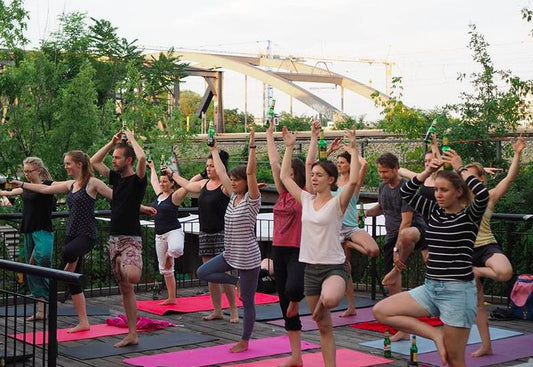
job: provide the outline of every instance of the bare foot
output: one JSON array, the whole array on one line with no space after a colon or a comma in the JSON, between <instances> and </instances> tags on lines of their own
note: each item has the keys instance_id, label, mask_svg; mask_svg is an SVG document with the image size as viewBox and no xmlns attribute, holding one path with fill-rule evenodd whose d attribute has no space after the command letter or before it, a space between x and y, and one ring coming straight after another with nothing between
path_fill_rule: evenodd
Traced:
<instances>
[{"instance_id":1,"label":"bare foot","mask_svg":"<svg viewBox=\"0 0 533 367\"><path fill-rule=\"evenodd\" d=\"M223 319L223 315L221 313L217 312L212 312L212 313L206 316L202 317L202 320L206 321L219 320Z\"/></svg>"},{"instance_id":2,"label":"bare foot","mask_svg":"<svg viewBox=\"0 0 533 367\"><path fill-rule=\"evenodd\" d=\"M229 317L229 322L231 322L233 324L238 324L239 322L239 313L236 308L229 311L230 314Z\"/></svg>"},{"instance_id":3,"label":"bare foot","mask_svg":"<svg viewBox=\"0 0 533 367\"><path fill-rule=\"evenodd\" d=\"M321 321L325 314L326 310L324 306L320 300L319 300L316 305L314 311L312 315L312 319L317 323Z\"/></svg>"},{"instance_id":4,"label":"bare foot","mask_svg":"<svg viewBox=\"0 0 533 367\"><path fill-rule=\"evenodd\" d=\"M445 367L447 365L446 350L443 338L443 334L441 333L440 332L436 339L434 339L437 349L442 361L442 363Z\"/></svg>"},{"instance_id":5,"label":"bare foot","mask_svg":"<svg viewBox=\"0 0 533 367\"><path fill-rule=\"evenodd\" d=\"M115 344L114 343L114 347L119 348L124 347L130 345L137 345L139 342L137 335L133 336L132 336L128 334L123 340Z\"/></svg>"},{"instance_id":6,"label":"bare foot","mask_svg":"<svg viewBox=\"0 0 533 367\"><path fill-rule=\"evenodd\" d=\"M290 302L287 309L286 314L287 317L290 318L297 316L299 312L299 302L291 301Z\"/></svg>"},{"instance_id":7,"label":"bare foot","mask_svg":"<svg viewBox=\"0 0 533 367\"><path fill-rule=\"evenodd\" d=\"M472 357L480 357L486 355L492 355L493 353L491 346L487 347L481 346L481 347L472 353L471 354Z\"/></svg>"},{"instance_id":8,"label":"bare foot","mask_svg":"<svg viewBox=\"0 0 533 367\"><path fill-rule=\"evenodd\" d=\"M240 340L239 342L232 347L230 348L230 352L233 353L237 353L242 352L248 350L248 340Z\"/></svg>"},{"instance_id":9,"label":"bare foot","mask_svg":"<svg viewBox=\"0 0 533 367\"><path fill-rule=\"evenodd\" d=\"M410 339L410 335L401 331L398 331L397 333L390 337L391 342L396 342L402 340L408 340Z\"/></svg>"},{"instance_id":10,"label":"bare foot","mask_svg":"<svg viewBox=\"0 0 533 367\"><path fill-rule=\"evenodd\" d=\"M297 358L293 356L292 356L287 360L285 361L277 367L302 367L303 365L303 361L301 357L299 358Z\"/></svg>"},{"instance_id":11,"label":"bare foot","mask_svg":"<svg viewBox=\"0 0 533 367\"><path fill-rule=\"evenodd\" d=\"M44 315L44 313L40 311L39 311L33 315L26 318L26 321L35 321L44 320L47 318Z\"/></svg>"},{"instance_id":12,"label":"bare foot","mask_svg":"<svg viewBox=\"0 0 533 367\"><path fill-rule=\"evenodd\" d=\"M79 324L74 327L67 330L67 333L74 333L83 331L90 330L90 325L88 324Z\"/></svg>"},{"instance_id":13,"label":"bare foot","mask_svg":"<svg viewBox=\"0 0 533 367\"><path fill-rule=\"evenodd\" d=\"M398 283L401 279L401 272L395 269L397 268L395 267L387 274L386 274L382 281L383 286L392 287L398 285Z\"/></svg>"},{"instance_id":14,"label":"bare foot","mask_svg":"<svg viewBox=\"0 0 533 367\"><path fill-rule=\"evenodd\" d=\"M177 304L175 299L167 299L159 303L159 305L175 305Z\"/></svg>"},{"instance_id":15,"label":"bare foot","mask_svg":"<svg viewBox=\"0 0 533 367\"><path fill-rule=\"evenodd\" d=\"M357 315L357 311L355 307L348 307L346 311L345 311L339 316L342 317L348 317Z\"/></svg>"}]
</instances>

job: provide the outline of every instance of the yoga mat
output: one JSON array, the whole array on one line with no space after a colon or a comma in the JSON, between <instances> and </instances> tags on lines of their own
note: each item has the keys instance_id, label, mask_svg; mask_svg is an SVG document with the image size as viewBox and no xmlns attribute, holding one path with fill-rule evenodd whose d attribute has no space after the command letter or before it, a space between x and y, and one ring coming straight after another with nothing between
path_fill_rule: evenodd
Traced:
<instances>
[{"instance_id":1,"label":"yoga mat","mask_svg":"<svg viewBox=\"0 0 533 367\"><path fill-rule=\"evenodd\" d=\"M205 295L188 297L181 297L177 298L177 305L158 305L163 300L137 301L137 309L143 311L159 315L164 315L168 313L183 313L212 310L213 308L210 295ZM278 296L261 293L255 293L255 304L277 303L279 300ZM230 306L224 294L222 298L222 307L227 308ZM242 307L242 303L237 297L236 301L237 307Z\"/></svg>"},{"instance_id":2,"label":"yoga mat","mask_svg":"<svg viewBox=\"0 0 533 367\"><path fill-rule=\"evenodd\" d=\"M279 354L290 353L289 338L285 335L283 336L266 338L262 339L251 339L249 343L249 349L240 353L231 353L229 350L235 343L214 346L174 352L125 359L122 361L133 366L154 367L164 366L169 367L192 367L217 365L261 357ZM309 342L301 341L301 350L315 349L321 346Z\"/></svg>"},{"instance_id":3,"label":"yoga mat","mask_svg":"<svg viewBox=\"0 0 533 367\"><path fill-rule=\"evenodd\" d=\"M23 362L22 365L25 365L25 360L33 357L33 353L23 353L22 351L18 351L15 353L11 352L13 351L8 351L4 360L5 365L11 365L12 363L15 367L17 364L17 362ZM3 358L4 354L4 350L0 347L0 358Z\"/></svg>"},{"instance_id":4,"label":"yoga mat","mask_svg":"<svg viewBox=\"0 0 533 367\"><path fill-rule=\"evenodd\" d=\"M256 306L256 321L264 321L275 320L283 318L283 316L279 304L270 304L264 305ZM357 308L365 308L373 306L376 302L372 300L367 298L361 298L355 297L355 303ZM302 300L300 303L299 312L300 316L310 315L311 313L305 300ZM342 311L347 309L347 299L343 298L337 307L331 310L332 312L337 311ZM238 309L239 317L243 318L243 309ZM229 310L225 310L223 313L229 315Z\"/></svg>"},{"instance_id":5,"label":"yoga mat","mask_svg":"<svg viewBox=\"0 0 533 367\"><path fill-rule=\"evenodd\" d=\"M491 340L496 340L521 335L521 332L490 327ZM436 346L432 340L421 337L417 337L418 354L433 352L436 351ZM411 344L411 340L400 340L402 341L393 342L391 348L392 352L405 355L409 355L410 353L409 349ZM478 332L477 327L473 324L467 344L477 344L482 342ZM361 345L382 350L383 348L383 339L378 339L378 340L359 343Z\"/></svg>"},{"instance_id":6,"label":"yoga mat","mask_svg":"<svg viewBox=\"0 0 533 367\"><path fill-rule=\"evenodd\" d=\"M60 329L57 330L57 341L60 342L72 341L86 339L93 339L108 336L124 334L128 334L128 329L120 327L112 326L105 324L95 324L97 325L92 325L90 330L73 333L67 333L68 328ZM42 345L44 334L41 330L35 332L21 333L14 335L9 335L9 336L28 343ZM46 343L48 343L48 331L46 334ZM137 330L139 333L145 330Z\"/></svg>"},{"instance_id":7,"label":"yoga mat","mask_svg":"<svg viewBox=\"0 0 533 367\"><path fill-rule=\"evenodd\" d=\"M371 308L357 309L357 315L353 316L345 317L339 317L345 311L340 311L332 312L331 315L333 326L334 327L350 325L356 323L361 323L365 321L375 320ZM315 322L310 315L300 317L302 325L302 331L306 331L317 330L318 328ZM268 325L269 324L285 327L285 322L283 318L278 320L267 321Z\"/></svg>"},{"instance_id":8,"label":"yoga mat","mask_svg":"<svg viewBox=\"0 0 533 367\"><path fill-rule=\"evenodd\" d=\"M373 366L392 362L393 360L383 358L364 353L346 349L338 349L336 352L336 367L358 367ZM267 367L278 366L283 362L289 358L287 356L282 358L268 359L239 364L230 365L232 367ZM319 351L318 353L307 353L302 355L303 363L304 367L323 367L324 365L322 355ZM230 367L228 364L223 367Z\"/></svg>"},{"instance_id":9,"label":"yoga mat","mask_svg":"<svg viewBox=\"0 0 533 367\"><path fill-rule=\"evenodd\" d=\"M92 306L87 305L86 310L88 316L96 316L109 315L110 313L109 308L106 307ZM57 314L59 316L77 316L77 313L73 305L58 305ZM16 305L16 311L18 317L27 317L33 315L34 311L34 304L26 304L26 313L24 313L24 305ZM0 307L0 316L15 316L15 307L12 306L7 307L7 313L5 307Z\"/></svg>"},{"instance_id":10,"label":"yoga mat","mask_svg":"<svg viewBox=\"0 0 533 367\"><path fill-rule=\"evenodd\" d=\"M492 346L493 354L486 356L474 358L470 356L472 352L478 349L480 345L467 345L465 354L466 365L469 367L478 367L494 365L498 365L502 363L533 356L533 334L524 335L492 341ZM441 360L437 352L432 352L434 353L419 354L419 362L427 363L438 366L442 366Z\"/></svg>"},{"instance_id":11,"label":"yoga mat","mask_svg":"<svg viewBox=\"0 0 533 367\"><path fill-rule=\"evenodd\" d=\"M212 341L217 339L211 337L180 330L179 332L159 334L155 335L143 335L139 336L139 345L132 345L116 349L113 345L119 340L108 341L104 343L100 342L93 342L77 347L69 347L59 346L59 353L68 356L83 360L88 359L101 358L116 355L131 353L137 353L151 350L202 343Z\"/></svg>"},{"instance_id":12,"label":"yoga mat","mask_svg":"<svg viewBox=\"0 0 533 367\"><path fill-rule=\"evenodd\" d=\"M377 321L371 321L367 322L361 322L350 326L353 328L374 331L382 333L389 329L389 333L392 335L396 334L397 330L393 328L381 323ZM420 317L418 319L432 326L442 326L443 324L441 320L437 317Z\"/></svg>"}]
</instances>

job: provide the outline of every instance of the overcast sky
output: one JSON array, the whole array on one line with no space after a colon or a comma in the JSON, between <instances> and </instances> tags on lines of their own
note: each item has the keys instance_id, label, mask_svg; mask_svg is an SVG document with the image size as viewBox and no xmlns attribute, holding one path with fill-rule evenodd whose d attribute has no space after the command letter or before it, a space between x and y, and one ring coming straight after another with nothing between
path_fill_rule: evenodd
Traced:
<instances>
[{"instance_id":1,"label":"overcast sky","mask_svg":"<svg viewBox=\"0 0 533 367\"><path fill-rule=\"evenodd\" d=\"M341 73L381 90L385 91L385 67L378 62L371 65L359 62L338 62L333 59L364 59L387 60L394 63L392 75L402 77L405 103L421 108L430 108L458 101L458 94L469 87L468 83L459 83L456 78L459 72L471 72L477 70L468 47L468 24L476 24L490 46L489 51L497 68L511 70L522 78L533 78L533 37L529 36L533 25L522 20L520 10L531 5L531 1L505 0L394 1L366 0L293 1L289 0L248 1L244 0L173 1L103 0L26 0L25 5L31 17L27 34L34 46L57 27L57 17L63 12L85 12L90 17L109 20L118 30L119 35L129 40L138 39L138 44L148 50L175 48L224 52L265 53L269 40L274 54L309 57L306 62ZM244 108L244 76L226 71L224 88L225 108ZM347 91L345 97L345 111L352 115L366 115L368 119L375 119L379 113L372 103ZM262 84L248 79L248 111L257 116L261 114L262 102ZM340 90L328 85L306 85L315 93L340 109ZM203 93L203 82L196 78L188 78L182 88ZM289 110L289 98L281 92L274 90L278 110ZM293 105L295 114L314 113L296 100ZM319 63L316 58L327 58L327 63Z\"/></svg>"}]
</instances>

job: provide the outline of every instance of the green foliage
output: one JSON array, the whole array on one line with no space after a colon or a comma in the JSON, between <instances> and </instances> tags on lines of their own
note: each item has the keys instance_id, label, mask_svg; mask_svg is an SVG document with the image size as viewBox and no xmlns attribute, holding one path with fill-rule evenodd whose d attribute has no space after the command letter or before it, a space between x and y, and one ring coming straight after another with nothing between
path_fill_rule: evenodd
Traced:
<instances>
[{"instance_id":1,"label":"green foliage","mask_svg":"<svg viewBox=\"0 0 533 367\"><path fill-rule=\"evenodd\" d=\"M253 126L254 116L248 112L247 117L244 111L241 112L237 109L224 109L225 129L225 133L240 133L245 132L245 119L249 125L252 124Z\"/></svg>"},{"instance_id":2,"label":"green foliage","mask_svg":"<svg viewBox=\"0 0 533 367\"><path fill-rule=\"evenodd\" d=\"M8 49L12 49L23 46L29 43L29 40L24 36L24 32L27 28L26 20L29 19L28 13L23 7L23 0L11 0L8 5L4 0L0 0L0 46L4 47Z\"/></svg>"},{"instance_id":3,"label":"green foliage","mask_svg":"<svg viewBox=\"0 0 533 367\"><path fill-rule=\"evenodd\" d=\"M365 121L365 117L366 116L362 115L360 117L354 118L350 117L346 117L335 122L334 127L333 125L333 130L340 130L353 129L354 124L357 130L367 129L369 126Z\"/></svg>"}]
</instances>

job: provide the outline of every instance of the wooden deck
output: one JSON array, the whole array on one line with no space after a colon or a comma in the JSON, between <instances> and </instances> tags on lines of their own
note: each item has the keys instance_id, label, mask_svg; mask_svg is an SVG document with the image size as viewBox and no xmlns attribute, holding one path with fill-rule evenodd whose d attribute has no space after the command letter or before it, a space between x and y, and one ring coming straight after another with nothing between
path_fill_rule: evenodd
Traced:
<instances>
[{"instance_id":1,"label":"wooden deck","mask_svg":"<svg viewBox=\"0 0 533 367\"><path fill-rule=\"evenodd\" d=\"M208 322L201 320L201 316L208 312L200 313L173 314L160 317L149 313L139 312L141 316L163 319L179 325L178 329L210 335L218 339L213 342L203 343L197 347L217 345L235 342L240 339L242 324L230 324L228 319ZM370 331L355 329L348 326L334 328L337 348L346 348L381 356L379 351L359 345L359 342L373 340L380 338L382 334ZM125 358L196 348L190 345L182 348L176 347L149 351L141 354L136 353L97 359L81 360L70 358L60 354L56 365L69 367L84 366L125 366L123 362ZM107 297L96 297L87 299L88 305L109 307L112 316L124 313L121 303L121 295L115 295ZM286 331L282 328L261 322L256 322L252 338L259 338L284 335ZM527 321L516 320L512 321L491 321L491 326L510 329L528 333L533 332L533 322ZM179 289L179 296L190 296L201 293L206 290L206 287ZM58 328L64 328L72 326L78 320L74 317L58 317ZM302 339L320 344L318 331L302 332ZM81 340L81 341L61 343L62 345L74 347L96 342L94 340ZM406 366L406 360L393 354L394 361L387 366ZM106 343L119 341L123 336L113 336L97 339L97 341ZM89 318L93 324L105 323L105 319L110 316L94 316ZM528 358L498 365L502 366L511 366L527 362ZM151 293L137 294L138 300L151 299ZM168 328L153 333L175 332L177 328Z\"/></svg>"}]
</instances>

